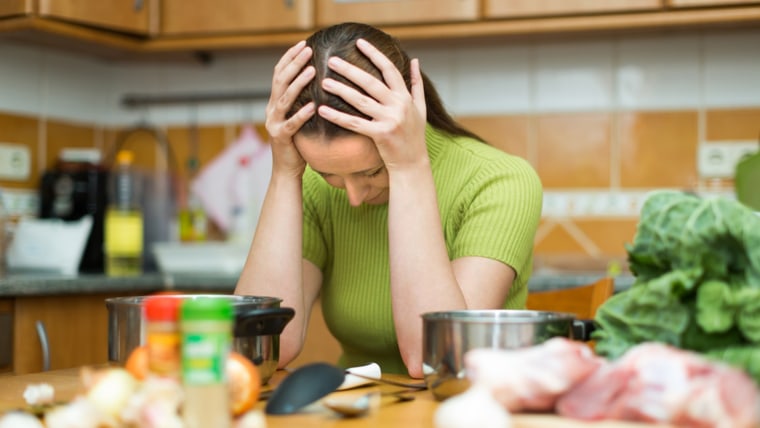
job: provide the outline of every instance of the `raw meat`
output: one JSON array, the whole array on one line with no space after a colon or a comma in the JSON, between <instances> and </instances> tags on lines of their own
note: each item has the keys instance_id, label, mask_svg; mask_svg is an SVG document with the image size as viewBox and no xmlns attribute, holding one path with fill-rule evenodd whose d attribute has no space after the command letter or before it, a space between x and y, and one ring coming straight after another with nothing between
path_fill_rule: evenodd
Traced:
<instances>
[{"instance_id":1,"label":"raw meat","mask_svg":"<svg viewBox=\"0 0 760 428\"><path fill-rule=\"evenodd\" d=\"M467 375L472 384L490 390L496 400L510 412L525 411L552 411L559 397L604 364L604 360L596 356L586 344L562 338L553 338L540 345L516 350L477 349L468 352L465 356L465 364Z\"/></svg>"},{"instance_id":2,"label":"raw meat","mask_svg":"<svg viewBox=\"0 0 760 428\"><path fill-rule=\"evenodd\" d=\"M647 422L666 422L680 426L733 428L756 427L760 421L758 410L760 396L753 380L740 370L709 360L698 354L657 343L643 343L632 348L618 360L600 368L557 401L557 412L564 416L588 420L614 419Z\"/></svg>"}]
</instances>

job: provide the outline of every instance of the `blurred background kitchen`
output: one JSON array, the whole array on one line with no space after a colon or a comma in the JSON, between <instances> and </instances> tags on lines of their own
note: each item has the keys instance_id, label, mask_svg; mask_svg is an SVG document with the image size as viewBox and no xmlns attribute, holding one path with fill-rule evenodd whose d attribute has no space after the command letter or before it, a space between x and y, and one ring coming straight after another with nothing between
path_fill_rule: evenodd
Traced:
<instances>
[{"instance_id":1,"label":"blurred background kitchen","mask_svg":"<svg viewBox=\"0 0 760 428\"><path fill-rule=\"evenodd\" d=\"M461 122L499 148L528 159L538 171L545 189L543 216L535 241L535 271L529 286L534 290L580 285L617 272L616 289L631 285L624 244L632 241L642 200L652 189L673 188L709 195L737 197L758 209L758 143L760 121L760 2L745 0L279 0L0 0L0 193L5 274L0 277L0 376L107 362L108 324L104 298L167 291L232 293L271 168L263 121L273 66L287 48L322 26L349 20L375 23L401 39L435 83L445 103ZM131 276L104 275L105 216L115 200L140 202L119 211L130 226L116 227L123 249L142 245L145 260ZM303 361L330 360L338 348L322 322L319 304L312 313L306 347L313 350ZM122 196L111 199L105 185L117 170L116 158L140 172L141 179L121 181Z\"/></svg>"},{"instance_id":2,"label":"blurred background kitchen","mask_svg":"<svg viewBox=\"0 0 760 428\"><path fill-rule=\"evenodd\" d=\"M76 272L103 272L103 222L108 196L102 193L118 149L130 150L145 179L143 196L145 273L162 270L154 254L164 250L169 257L200 247L203 251L183 254L171 268L181 271L236 274L253 230L270 168L263 119L273 65L286 48L318 27L349 19L377 24L404 40L438 87L445 103L461 122L500 148L528 159L538 171L545 189L543 218L535 243L537 273L572 270L626 272L624 243L631 242L642 200L650 189L669 188L736 197L736 166L744 155L757 154L760 125L760 2L716 0L608 0L604 1L426 0L343 2L329 0L193 2L192 9L179 0L109 1L1 0L0 5L0 179L8 252L16 252L7 271L71 270L71 257L51 255L50 251L82 253ZM72 225L87 212L95 219L84 244ZM70 228L39 223L19 234L21 220L65 218ZM86 199L72 200L75 192L90 192ZM72 189L63 183L75 175Z\"/></svg>"}]
</instances>

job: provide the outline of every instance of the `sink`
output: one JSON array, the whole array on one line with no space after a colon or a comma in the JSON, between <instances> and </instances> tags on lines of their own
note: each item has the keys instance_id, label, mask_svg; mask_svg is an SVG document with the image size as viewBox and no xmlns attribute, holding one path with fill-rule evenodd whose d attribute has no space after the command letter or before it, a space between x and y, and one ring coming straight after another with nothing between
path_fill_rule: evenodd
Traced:
<instances>
[{"instance_id":1,"label":"sink","mask_svg":"<svg viewBox=\"0 0 760 428\"><path fill-rule=\"evenodd\" d=\"M197 274L220 275L240 275L248 253L248 246L234 243L218 242L177 243L173 242L159 242L153 244L152 248L159 270L166 274Z\"/></svg>"}]
</instances>

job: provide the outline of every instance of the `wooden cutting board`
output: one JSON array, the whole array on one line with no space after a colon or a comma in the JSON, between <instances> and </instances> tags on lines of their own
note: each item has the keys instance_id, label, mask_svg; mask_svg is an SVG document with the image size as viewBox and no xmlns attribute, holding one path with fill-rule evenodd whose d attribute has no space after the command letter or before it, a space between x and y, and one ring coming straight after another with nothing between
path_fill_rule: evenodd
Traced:
<instances>
[{"instance_id":1,"label":"wooden cutting board","mask_svg":"<svg viewBox=\"0 0 760 428\"><path fill-rule=\"evenodd\" d=\"M416 393L416 399L408 403L390 405L370 417L349 419L340 419L326 410L312 413L306 412L296 415L268 417L267 424L269 428L282 428L296 426L305 428L331 426L337 424L344 428L366 428L380 426L412 426L424 428L433 428L433 416L438 404L426 390ZM79 369L66 369L42 373L14 376L0 376L0 415L9 410L24 407L23 392L28 384L44 382L54 386L58 400L69 400L81 392L82 388L79 378ZM512 416L513 428L638 428L671 427L668 425L640 424L614 421L591 422L581 421L545 414L516 414ZM264 402L259 402L258 408L263 409Z\"/></svg>"},{"instance_id":2,"label":"wooden cutting board","mask_svg":"<svg viewBox=\"0 0 760 428\"><path fill-rule=\"evenodd\" d=\"M604 421L596 422L578 421L554 415L522 415L513 415L513 428L583 428L587 427L602 428L651 428L655 427L664 428L670 428L671 425L642 424L614 421Z\"/></svg>"}]
</instances>

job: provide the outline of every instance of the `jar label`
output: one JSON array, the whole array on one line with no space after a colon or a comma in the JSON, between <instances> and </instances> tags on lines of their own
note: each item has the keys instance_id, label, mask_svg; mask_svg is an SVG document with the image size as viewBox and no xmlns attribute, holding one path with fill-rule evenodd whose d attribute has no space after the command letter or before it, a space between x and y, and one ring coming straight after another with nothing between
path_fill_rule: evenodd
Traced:
<instances>
[{"instance_id":1,"label":"jar label","mask_svg":"<svg viewBox=\"0 0 760 428\"><path fill-rule=\"evenodd\" d=\"M223 333L184 333L182 347L182 373L183 381L187 384L202 385L222 383L226 382L226 372L225 367L230 348L230 335Z\"/></svg>"},{"instance_id":2,"label":"jar label","mask_svg":"<svg viewBox=\"0 0 760 428\"><path fill-rule=\"evenodd\" d=\"M151 332L146 339L148 350L148 354L149 368L151 372L158 375L175 377L179 375L180 369L180 343L179 334L171 332L167 333Z\"/></svg>"}]
</instances>

